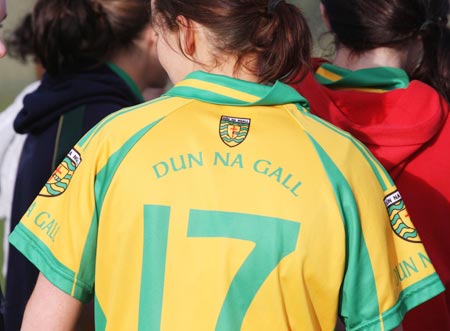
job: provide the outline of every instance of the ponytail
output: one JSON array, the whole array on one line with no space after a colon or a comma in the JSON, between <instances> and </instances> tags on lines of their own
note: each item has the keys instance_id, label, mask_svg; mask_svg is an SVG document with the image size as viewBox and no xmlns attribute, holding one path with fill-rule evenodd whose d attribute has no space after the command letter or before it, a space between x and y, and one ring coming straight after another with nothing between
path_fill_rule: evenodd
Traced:
<instances>
[{"instance_id":1,"label":"ponytail","mask_svg":"<svg viewBox=\"0 0 450 331\"><path fill-rule=\"evenodd\" d=\"M257 76L260 83L272 83L278 80L289 82L301 72L305 73L309 69L310 57L312 46L312 37L306 21L298 7L283 0L230 0L226 1L192 0L188 2L183 0L154 0L154 14L165 27L173 31L178 29L176 22L177 17L181 15L202 25L211 31L211 43L215 50L224 54L231 54L237 57L235 72L243 68ZM250 63L248 59L256 59Z\"/></svg>"},{"instance_id":2,"label":"ponytail","mask_svg":"<svg viewBox=\"0 0 450 331\"><path fill-rule=\"evenodd\" d=\"M38 0L32 14L33 48L38 61L40 61L49 74L55 74L68 67L74 67L82 65L87 61L103 62L107 60L113 52L120 48L129 46L132 42L150 21L149 6L150 1L136 0L118 0L114 1L106 0Z\"/></svg>"},{"instance_id":3,"label":"ponytail","mask_svg":"<svg viewBox=\"0 0 450 331\"><path fill-rule=\"evenodd\" d=\"M407 63L405 70L410 78L422 81L432 86L449 101L450 91L449 86L450 48L449 29L447 25L447 18L450 8L449 0L355 0L351 1L321 0L325 8L328 20L338 45L342 45L349 49L355 54L360 54L379 47L389 47L401 50L407 48L418 41L422 41L423 56L418 65L414 54L411 53L411 63Z\"/></svg>"},{"instance_id":4,"label":"ponytail","mask_svg":"<svg viewBox=\"0 0 450 331\"><path fill-rule=\"evenodd\" d=\"M258 61L258 76L262 82L274 82L276 79L284 82L292 82L294 78L301 79L299 73L305 74L310 68L310 64L312 48L312 40L310 31L306 21L303 16L298 7L282 1L273 8L269 8L267 16L261 19L260 24L256 29L255 33L251 41L257 53Z\"/></svg>"},{"instance_id":5,"label":"ponytail","mask_svg":"<svg viewBox=\"0 0 450 331\"><path fill-rule=\"evenodd\" d=\"M32 18L33 24L33 44L37 58L49 74L56 74L64 68L77 65L80 61L96 57L101 52L107 54L110 48L107 41L112 37L108 23L104 16L99 10L99 6L93 6L90 0L80 0L74 1L66 0L62 1L58 0L39 0L34 9Z\"/></svg>"},{"instance_id":6,"label":"ponytail","mask_svg":"<svg viewBox=\"0 0 450 331\"><path fill-rule=\"evenodd\" d=\"M437 58L438 72L438 81L436 84L435 88L441 93L448 103L450 103L450 28L447 27L443 32L438 44Z\"/></svg>"},{"instance_id":7,"label":"ponytail","mask_svg":"<svg viewBox=\"0 0 450 331\"><path fill-rule=\"evenodd\" d=\"M435 31L436 27L431 31L422 37L424 53L422 62L415 72L411 74L411 78L420 80L428 84L434 88L450 103L450 28L441 25L440 31Z\"/></svg>"}]
</instances>

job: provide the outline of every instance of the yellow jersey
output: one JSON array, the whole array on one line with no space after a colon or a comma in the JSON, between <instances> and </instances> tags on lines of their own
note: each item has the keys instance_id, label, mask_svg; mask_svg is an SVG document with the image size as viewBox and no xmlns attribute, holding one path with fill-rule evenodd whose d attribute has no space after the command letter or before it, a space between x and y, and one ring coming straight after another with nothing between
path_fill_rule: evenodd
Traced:
<instances>
[{"instance_id":1,"label":"yellow jersey","mask_svg":"<svg viewBox=\"0 0 450 331\"><path fill-rule=\"evenodd\" d=\"M401 197L388 174L358 140L309 113L307 101L290 87L281 83L268 86L195 71L157 100L121 110L106 118L81 139L55 171L10 237L11 243L27 256L56 287L82 301L95 299L96 330L185 331L285 331L334 330L337 316L341 316L350 330L388 330L398 325L406 311L442 292L443 287L409 218Z\"/></svg>"}]
</instances>

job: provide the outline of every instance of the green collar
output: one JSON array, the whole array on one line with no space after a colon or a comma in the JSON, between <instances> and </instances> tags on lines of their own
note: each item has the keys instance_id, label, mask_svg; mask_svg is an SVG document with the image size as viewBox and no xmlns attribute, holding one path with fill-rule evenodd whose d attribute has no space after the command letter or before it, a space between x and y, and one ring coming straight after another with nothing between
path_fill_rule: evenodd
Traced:
<instances>
[{"instance_id":1,"label":"green collar","mask_svg":"<svg viewBox=\"0 0 450 331\"><path fill-rule=\"evenodd\" d=\"M132 78L124 71L119 67L113 63L108 61L107 66L120 77L131 90L135 95L141 102L145 101L143 96L140 90Z\"/></svg>"},{"instance_id":2,"label":"green collar","mask_svg":"<svg viewBox=\"0 0 450 331\"><path fill-rule=\"evenodd\" d=\"M170 89L165 95L196 99L210 103L223 105L242 106L265 105L277 105L291 103L295 103L309 110L309 105L307 100L291 87L283 83L277 81L274 85L270 86L232 78L227 76L213 74L200 71L196 71L191 73L183 80Z\"/></svg>"},{"instance_id":3,"label":"green collar","mask_svg":"<svg viewBox=\"0 0 450 331\"><path fill-rule=\"evenodd\" d=\"M381 92L390 91L399 88L406 88L409 84L410 81L408 76L404 70L392 67L382 67L362 69L354 71L340 67L327 63L323 63L316 71L315 77L318 82L333 89L341 89L350 88L364 89Z\"/></svg>"}]
</instances>

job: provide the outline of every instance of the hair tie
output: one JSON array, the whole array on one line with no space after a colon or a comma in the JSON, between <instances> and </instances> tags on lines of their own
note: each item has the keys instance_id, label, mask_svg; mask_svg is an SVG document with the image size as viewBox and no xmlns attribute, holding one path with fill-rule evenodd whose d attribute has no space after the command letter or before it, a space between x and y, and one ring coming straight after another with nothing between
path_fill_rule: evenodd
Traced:
<instances>
[{"instance_id":1,"label":"hair tie","mask_svg":"<svg viewBox=\"0 0 450 331\"><path fill-rule=\"evenodd\" d=\"M273 12L276 7L282 0L269 0L268 7L268 11L269 13Z\"/></svg>"},{"instance_id":2,"label":"hair tie","mask_svg":"<svg viewBox=\"0 0 450 331\"><path fill-rule=\"evenodd\" d=\"M430 26L436 25L437 23L436 21L431 19L428 19L424 22L423 22L419 29L420 32L422 33L428 31Z\"/></svg>"}]
</instances>

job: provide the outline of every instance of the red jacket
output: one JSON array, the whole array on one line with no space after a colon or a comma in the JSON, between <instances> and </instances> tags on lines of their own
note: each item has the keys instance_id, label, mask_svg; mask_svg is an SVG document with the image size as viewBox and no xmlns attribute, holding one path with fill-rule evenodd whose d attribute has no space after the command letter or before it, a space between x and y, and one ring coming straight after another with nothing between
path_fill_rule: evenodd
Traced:
<instances>
[{"instance_id":1,"label":"red jacket","mask_svg":"<svg viewBox=\"0 0 450 331\"><path fill-rule=\"evenodd\" d=\"M410 311L403 322L404 331L450 331L450 163L450 120L448 115L450 107L438 94L434 89L419 81L412 81L406 89L401 88L382 93L377 93L351 89L333 90L316 82L313 74L309 74L301 83L291 85L310 102L311 112L316 115L351 133L366 145L390 173L403 197L412 220L415 225L431 259L447 290L442 294Z\"/></svg>"}]
</instances>

